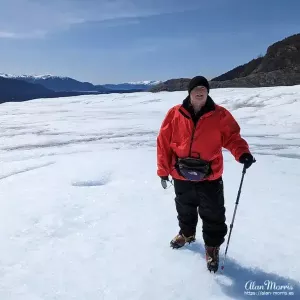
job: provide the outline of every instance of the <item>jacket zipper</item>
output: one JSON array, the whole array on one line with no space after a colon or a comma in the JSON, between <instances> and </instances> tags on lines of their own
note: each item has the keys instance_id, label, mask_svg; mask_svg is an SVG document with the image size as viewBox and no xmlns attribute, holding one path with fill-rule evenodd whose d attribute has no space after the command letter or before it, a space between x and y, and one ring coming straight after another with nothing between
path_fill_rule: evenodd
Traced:
<instances>
[{"instance_id":1,"label":"jacket zipper","mask_svg":"<svg viewBox=\"0 0 300 300\"><path fill-rule=\"evenodd\" d=\"M193 126L194 124L193 129L191 139L189 153L189 157L191 157L192 144L193 142L195 132L196 128L196 126L193 121Z\"/></svg>"},{"instance_id":2,"label":"jacket zipper","mask_svg":"<svg viewBox=\"0 0 300 300\"><path fill-rule=\"evenodd\" d=\"M196 128L201 119L203 119L203 116L201 116L197 122L196 121L196 125L192 119L193 124L193 128L192 133L190 144L189 153L189 157L191 157L192 144L194 139L194 135L196 130ZM187 118L191 119L190 117Z\"/></svg>"}]
</instances>

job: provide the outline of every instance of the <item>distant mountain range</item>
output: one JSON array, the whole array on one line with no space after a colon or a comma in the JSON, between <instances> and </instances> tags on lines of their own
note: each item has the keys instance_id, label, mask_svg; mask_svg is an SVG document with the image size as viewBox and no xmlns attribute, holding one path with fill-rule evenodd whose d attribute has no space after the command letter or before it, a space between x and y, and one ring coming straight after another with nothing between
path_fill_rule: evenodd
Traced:
<instances>
[{"instance_id":1,"label":"distant mountain range","mask_svg":"<svg viewBox=\"0 0 300 300\"><path fill-rule=\"evenodd\" d=\"M295 34L269 46L265 55L258 57L243 65L237 67L215 78L210 81L211 88L244 87L257 87L280 86L300 85L300 34ZM190 78L181 78L177 79L172 79L157 85L150 89L152 92L167 91L176 91L187 90L187 89Z\"/></svg>"},{"instance_id":2,"label":"distant mountain range","mask_svg":"<svg viewBox=\"0 0 300 300\"><path fill-rule=\"evenodd\" d=\"M35 76L31 75L13 75L1 73L0 76L0 103L11 101L21 101L39 98L61 97L68 96L91 94L127 93L147 91L150 88L155 84L160 83L156 81L135 82L117 84L95 85L88 82L82 82L69 77L56 76L50 75L39 75Z\"/></svg>"},{"instance_id":3,"label":"distant mountain range","mask_svg":"<svg viewBox=\"0 0 300 300\"><path fill-rule=\"evenodd\" d=\"M115 91L134 90L138 90L143 91L147 90L154 85L158 84L162 81L144 81L114 84L94 85L88 82L82 82L69 77L58 76L50 75L15 75L0 73L0 77L5 77L5 78L22 80L27 82L36 84L40 84L47 88L57 92L106 92Z\"/></svg>"},{"instance_id":4,"label":"distant mountain range","mask_svg":"<svg viewBox=\"0 0 300 300\"><path fill-rule=\"evenodd\" d=\"M141 81L139 82L134 82L115 84L104 84L103 87L108 89L111 90L130 90L134 89L138 90L145 91L154 86L162 82L160 81Z\"/></svg>"},{"instance_id":5,"label":"distant mountain range","mask_svg":"<svg viewBox=\"0 0 300 300\"><path fill-rule=\"evenodd\" d=\"M65 91L57 92L49 89L40 84L34 84L23 80L1 77L0 75L0 103L8 102L12 101L17 102L40 98L51 98L71 96L75 96L89 94L96 94L93 92L90 93L88 92Z\"/></svg>"},{"instance_id":6,"label":"distant mountain range","mask_svg":"<svg viewBox=\"0 0 300 300\"><path fill-rule=\"evenodd\" d=\"M27 75L22 75L18 76L5 74L0 74L0 76L12 79L16 79L25 81L29 83L38 84L43 85L43 86L56 92L104 92L108 90L101 86L95 86L88 82L81 82L72 78L48 75L33 76Z\"/></svg>"}]
</instances>

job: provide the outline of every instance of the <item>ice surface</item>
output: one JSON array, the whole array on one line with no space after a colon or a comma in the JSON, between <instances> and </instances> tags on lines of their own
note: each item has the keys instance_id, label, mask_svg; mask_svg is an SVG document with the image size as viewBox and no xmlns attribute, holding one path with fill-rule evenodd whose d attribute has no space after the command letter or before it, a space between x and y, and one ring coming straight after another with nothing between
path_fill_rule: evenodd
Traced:
<instances>
[{"instance_id":1,"label":"ice surface","mask_svg":"<svg viewBox=\"0 0 300 300\"><path fill-rule=\"evenodd\" d=\"M0 175L0 300L82 300L189 299L262 299L263 296L245 295L247 281L255 281L256 285L263 285L266 280L275 282L277 286L290 284L296 296L264 296L268 299L300 299L300 259L300 218L300 86L250 89L220 89L210 91L214 101L229 109L241 125L243 137L247 139L258 162L246 174L228 251L224 274L210 274L206 270L200 220L198 225L197 242L179 250L172 250L168 243L178 231L173 189L162 190L156 172L156 138L161 122L169 108L183 100L186 92L118 94L35 100L21 103L5 103L0 106L0 158L1 162ZM242 168L228 152L224 150L225 168L224 176L227 224L231 223ZM221 250L221 262L225 248L225 243Z\"/></svg>"}]
</instances>

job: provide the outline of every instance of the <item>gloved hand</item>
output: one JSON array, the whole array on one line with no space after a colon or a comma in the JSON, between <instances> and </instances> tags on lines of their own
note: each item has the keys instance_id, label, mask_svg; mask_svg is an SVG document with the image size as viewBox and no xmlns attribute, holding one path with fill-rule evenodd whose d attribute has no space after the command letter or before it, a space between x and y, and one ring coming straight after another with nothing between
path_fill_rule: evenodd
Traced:
<instances>
[{"instance_id":1,"label":"gloved hand","mask_svg":"<svg viewBox=\"0 0 300 300\"><path fill-rule=\"evenodd\" d=\"M247 169L254 163L256 162L255 158L249 153L245 153L240 156L239 161L240 163L244 164L244 165L246 168Z\"/></svg>"},{"instance_id":2,"label":"gloved hand","mask_svg":"<svg viewBox=\"0 0 300 300\"><path fill-rule=\"evenodd\" d=\"M168 188L167 187L167 181L169 181L169 177L167 176L163 176L159 177L161 178L161 184L164 189Z\"/></svg>"}]
</instances>

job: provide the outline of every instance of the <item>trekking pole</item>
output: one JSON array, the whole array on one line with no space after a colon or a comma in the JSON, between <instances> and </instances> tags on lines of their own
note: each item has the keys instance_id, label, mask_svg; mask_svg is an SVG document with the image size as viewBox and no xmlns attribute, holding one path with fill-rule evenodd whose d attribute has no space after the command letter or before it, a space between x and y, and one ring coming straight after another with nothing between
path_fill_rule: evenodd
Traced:
<instances>
[{"instance_id":1,"label":"trekking pole","mask_svg":"<svg viewBox=\"0 0 300 300\"><path fill-rule=\"evenodd\" d=\"M239 203L239 199L241 194L241 190L244 178L246 171L246 167L244 166L243 168L241 181L240 184L236 201L235 206L234 215L233 213L232 223L230 225L230 230L229 235L225 252L223 262L221 269L222 270L224 270L225 261L228 248L230 240L232 230L235 217L238 203Z\"/></svg>"}]
</instances>

